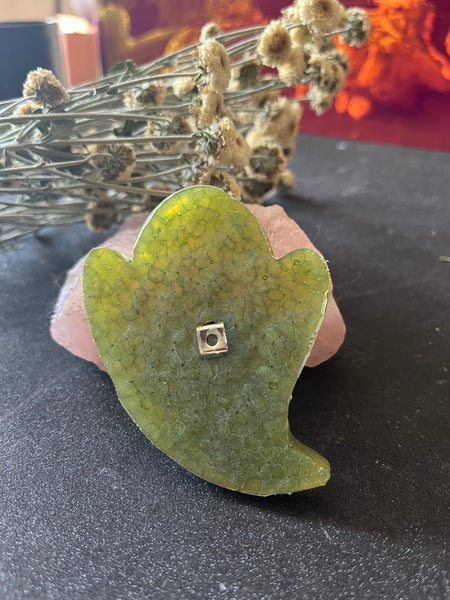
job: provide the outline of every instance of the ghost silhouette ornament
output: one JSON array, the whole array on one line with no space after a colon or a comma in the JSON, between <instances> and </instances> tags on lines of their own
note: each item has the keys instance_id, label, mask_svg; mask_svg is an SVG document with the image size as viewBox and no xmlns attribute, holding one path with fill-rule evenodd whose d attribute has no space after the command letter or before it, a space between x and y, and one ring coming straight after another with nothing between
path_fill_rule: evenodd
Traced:
<instances>
[{"instance_id":1,"label":"ghost silhouette ornament","mask_svg":"<svg viewBox=\"0 0 450 600\"><path fill-rule=\"evenodd\" d=\"M147 437L173 460L203 479L229 489L260 496L291 493L324 485L329 477L329 464L323 457L294 438L288 425L288 409L292 391L311 349L323 318L330 291L330 278L326 264L317 253L308 249L296 250L276 260L261 227L248 209L219 189L207 186L198 186L179 191L162 202L148 218L136 241L132 261L107 248L94 248L86 259L83 281L85 305L93 338L123 406Z\"/></svg>"}]
</instances>

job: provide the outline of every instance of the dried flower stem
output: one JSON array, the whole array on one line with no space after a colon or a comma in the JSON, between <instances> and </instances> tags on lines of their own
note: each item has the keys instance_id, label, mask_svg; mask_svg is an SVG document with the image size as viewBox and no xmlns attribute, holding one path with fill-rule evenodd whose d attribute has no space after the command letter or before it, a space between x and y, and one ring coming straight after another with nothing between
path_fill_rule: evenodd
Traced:
<instances>
[{"instance_id":1,"label":"dried flower stem","mask_svg":"<svg viewBox=\"0 0 450 600\"><path fill-rule=\"evenodd\" d=\"M288 157L294 152L296 132L301 115L300 103L308 103L320 114L330 106L345 77L343 63L327 54L336 35L344 36L350 45L360 45L368 36L370 24L363 10L341 8L345 16L343 25L337 30L335 17L329 30L325 21L307 23L290 21L285 12L281 22L219 33L137 67L130 61L117 65L103 78L66 91L51 73L40 68L28 75L25 97L0 103L0 193L5 194L0 200L0 244L45 226L79 222L86 217L90 224L97 222L104 228L116 221L118 216L153 207L158 201L179 188L194 183L212 182L248 201L261 202L264 194L274 191ZM271 56L280 72L260 77L260 63L271 64L258 44L263 35L270 47L272 32L281 34L289 45ZM291 42L287 33L301 26L313 29L305 51L288 52ZM305 97L294 100L279 98L278 93L287 87L283 80L307 84ZM294 7L302 5L310 0L295 0ZM334 11L337 0L330 0Z\"/></svg>"}]
</instances>

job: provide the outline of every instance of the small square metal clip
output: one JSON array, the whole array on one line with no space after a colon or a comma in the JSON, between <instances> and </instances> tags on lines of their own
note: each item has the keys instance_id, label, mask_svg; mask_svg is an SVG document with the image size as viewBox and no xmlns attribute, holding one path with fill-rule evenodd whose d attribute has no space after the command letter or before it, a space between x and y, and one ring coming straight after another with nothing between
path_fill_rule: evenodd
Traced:
<instances>
[{"instance_id":1,"label":"small square metal clip","mask_svg":"<svg viewBox=\"0 0 450 600\"><path fill-rule=\"evenodd\" d=\"M227 339L224 324L222 323L214 323L203 326L200 326L196 328L199 351L202 356L225 354L228 350Z\"/></svg>"}]
</instances>

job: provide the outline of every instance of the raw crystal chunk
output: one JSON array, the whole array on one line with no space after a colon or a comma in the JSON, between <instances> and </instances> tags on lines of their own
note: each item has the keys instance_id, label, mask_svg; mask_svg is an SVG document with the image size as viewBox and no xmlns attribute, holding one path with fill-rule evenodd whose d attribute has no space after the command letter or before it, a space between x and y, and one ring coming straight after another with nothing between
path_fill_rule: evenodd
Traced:
<instances>
[{"instance_id":1,"label":"raw crystal chunk","mask_svg":"<svg viewBox=\"0 0 450 600\"><path fill-rule=\"evenodd\" d=\"M296 250L276 260L260 225L245 207L217 188L199 186L177 192L159 205L146 222L136 242L132 260L106 247L91 250L84 265L84 299L92 335L122 404L144 433L168 456L200 477L223 487L261 496L293 492L326 484L329 476L329 465L325 459L296 440L289 431L288 409L293 387L310 352L324 315L330 291L330 280L326 264L318 254L308 249ZM226 352L204 356L199 350L197 328L207 325L219 334L223 327L226 338ZM206 338L213 347L218 340Z\"/></svg>"}]
</instances>

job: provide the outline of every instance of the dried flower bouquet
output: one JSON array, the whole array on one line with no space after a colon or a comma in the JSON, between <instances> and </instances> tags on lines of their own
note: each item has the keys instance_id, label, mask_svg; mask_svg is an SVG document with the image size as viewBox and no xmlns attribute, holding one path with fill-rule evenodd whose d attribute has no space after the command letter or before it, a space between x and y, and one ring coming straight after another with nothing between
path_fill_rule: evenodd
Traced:
<instances>
[{"instance_id":1,"label":"dried flower bouquet","mask_svg":"<svg viewBox=\"0 0 450 600\"><path fill-rule=\"evenodd\" d=\"M29 73L24 85L22 98L0 103L0 245L45 226L86 221L94 231L106 230L123 215L150 209L175 190L194 184L211 184L246 202L261 203L265 194L275 189L285 192L294 186L294 175L286 168L288 159L294 152L303 103L308 103L318 116L331 107L334 96L342 89L349 66L347 54L335 44L337 36L345 44L361 46L370 34L370 22L365 12L358 8L345 9L337 0L297 0L283 11L279 19L266 25L225 32L212 22L204 26L198 43L159 58L138 68L130 61L117 64L104 78L67 91L50 71L39 68ZM303 98L293 99L280 95L281 90L304 83L307 91Z\"/></svg>"}]
</instances>

